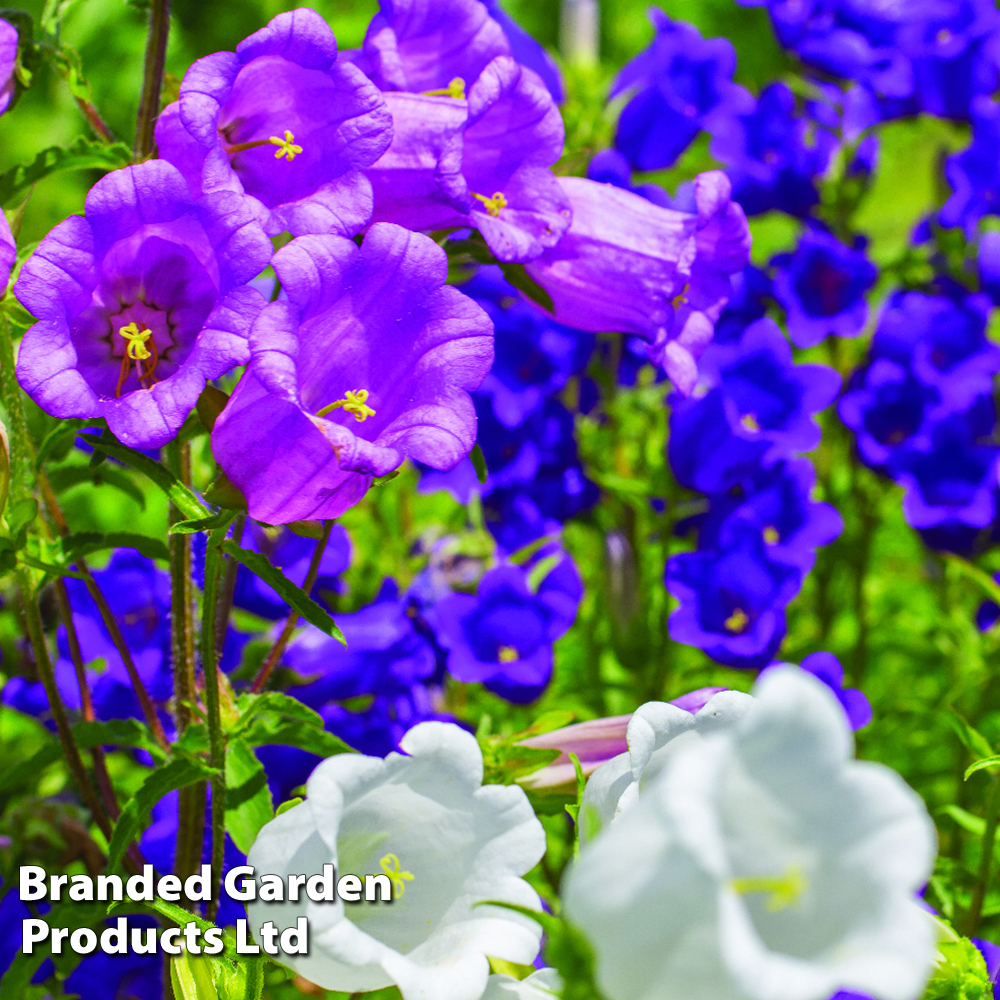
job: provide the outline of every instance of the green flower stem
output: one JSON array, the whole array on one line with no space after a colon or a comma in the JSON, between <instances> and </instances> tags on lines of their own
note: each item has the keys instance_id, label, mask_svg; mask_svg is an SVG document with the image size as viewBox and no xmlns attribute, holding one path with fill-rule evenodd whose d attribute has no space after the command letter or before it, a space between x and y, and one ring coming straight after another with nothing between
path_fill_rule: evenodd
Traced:
<instances>
[{"instance_id":1,"label":"green flower stem","mask_svg":"<svg viewBox=\"0 0 1000 1000\"><path fill-rule=\"evenodd\" d=\"M32 480L31 440L27 428L21 392L16 380L13 346L6 316L0 311L0 394L7 412L10 455L9 501L13 502L28 497ZM4 292L0 288L0 299Z\"/></svg>"},{"instance_id":2,"label":"green flower stem","mask_svg":"<svg viewBox=\"0 0 1000 1000\"><path fill-rule=\"evenodd\" d=\"M264 661L250 689L254 693L261 693L289 641L298 621L298 613L292 609L277 640ZM324 533L315 548L302 590L308 595L311 591L318 575L320 564L332 530L333 520L326 520L324 524Z\"/></svg>"},{"instance_id":3,"label":"green flower stem","mask_svg":"<svg viewBox=\"0 0 1000 1000\"><path fill-rule=\"evenodd\" d=\"M215 637L217 657L221 658L224 648L232 609L239 564L232 556L227 555L223 557L224 568L219 599L219 605L216 616L216 630ZM246 515L240 515L234 523L232 538L238 542L242 538Z\"/></svg>"},{"instance_id":4,"label":"green flower stem","mask_svg":"<svg viewBox=\"0 0 1000 1000\"><path fill-rule=\"evenodd\" d=\"M226 783L225 776L225 741L221 722L216 631L219 606L220 548L230 526L231 520L211 532L206 546L201 636L201 647L206 713L210 745L210 760L217 773L212 779L212 799L211 818L212 840L211 860L212 870L212 889L206 911L207 919L214 920L217 908L224 860Z\"/></svg>"},{"instance_id":5,"label":"green flower stem","mask_svg":"<svg viewBox=\"0 0 1000 1000\"><path fill-rule=\"evenodd\" d=\"M978 930L982 915L983 905L990 878L998 820L1000 816L1000 775L994 775L991 781L987 806L986 821L981 844L981 855L977 880L969 909L964 936L973 937Z\"/></svg>"},{"instance_id":6,"label":"green flower stem","mask_svg":"<svg viewBox=\"0 0 1000 1000\"><path fill-rule=\"evenodd\" d=\"M150 21L144 69L143 86L139 107L134 148L134 156L137 162L148 158L154 151L154 128L160 107L170 20L170 0L150 0Z\"/></svg>"},{"instance_id":7,"label":"green flower stem","mask_svg":"<svg viewBox=\"0 0 1000 1000\"><path fill-rule=\"evenodd\" d=\"M46 643L37 597L27 572L19 567L15 573L23 605L26 632L31 644L39 676L44 686L52 714L68 765L86 805L103 834L110 839L112 826L87 774L78 748L75 742L56 682L52 663Z\"/></svg>"}]
</instances>

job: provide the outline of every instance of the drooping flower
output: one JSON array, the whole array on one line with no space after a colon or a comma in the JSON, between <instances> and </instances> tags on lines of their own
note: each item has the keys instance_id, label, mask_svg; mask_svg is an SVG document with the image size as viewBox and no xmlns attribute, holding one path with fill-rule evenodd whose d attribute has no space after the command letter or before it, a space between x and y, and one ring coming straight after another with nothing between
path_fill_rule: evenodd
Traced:
<instances>
[{"instance_id":1,"label":"drooping flower","mask_svg":"<svg viewBox=\"0 0 1000 1000\"><path fill-rule=\"evenodd\" d=\"M467 96L445 96L440 92L387 92L385 98L393 117L395 132L391 148L366 172L374 188L374 221L387 221L422 230L467 227L477 228L496 257L505 262L531 260L557 244L570 225L571 212L568 197L550 169L563 153L564 127L559 110L543 83L508 56L497 56L470 84Z\"/></svg>"},{"instance_id":2,"label":"drooping flower","mask_svg":"<svg viewBox=\"0 0 1000 1000\"><path fill-rule=\"evenodd\" d=\"M267 266L273 247L238 195L224 191L193 201L181 174L164 160L153 160L108 174L88 192L84 216L72 216L53 228L21 270L13 292L38 321L24 335L16 366L20 385L47 412L58 418L106 418L111 431L126 444L142 448L158 447L170 441L192 409L206 382L249 360L247 330L264 303L263 296L243 284Z\"/></svg>"},{"instance_id":3,"label":"drooping flower","mask_svg":"<svg viewBox=\"0 0 1000 1000\"><path fill-rule=\"evenodd\" d=\"M749 668L759 668L771 661L778 650L786 632L785 607L801 586L801 569L772 559L761 531L751 523L739 521L733 524L725 548L677 554L668 559L666 570L666 587L681 604L670 616L670 635L676 641L699 647L715 660L728 665Z\"/></svg>"},{"instance_id":4,"label":"drooping flower","mask_svg":"<svg viewBox=\"0 0 1000 1000\"><path fill-rule=\"evenodd\" d=\"M719 171L700 174L695 180L696 214L664 209L629 191L576 177L558 179L570 200L574 222L558 244L525 266L529 274L552 297L555 319L578 329L639 334L647 343L651 362L661 364L681 393L691 392L697 377L697 360L712 336L714 325L731 293L730 276L749 262L750 233L742 209L730 200L730 181Z\"/></svg>"},{"instance_id":5,"label":"drooping flower","mask_svg":"<svg viewBox=\"0 0 1000 1000\"><path fill-rule=\"evenodd\" d=\"M754 470L753 474L727 491L710 496L708 513L699 521L699 549L726 549L737 524L750 524L761 534L771 559L800 568L804 574L811 569L814 559L814 550L833 541L843 531L843 521L836 509L828 504L815 502L810 497L815 484L815 470L808 460L799 458L777 463L773 466Z\"/></svg>"},{"instance_id":6,"label":"drooping flower","mask_svg":"<svg viewBox=\"0 0 1000 1000\"><path fill-rule=\"evenodd\" d=\"M824 1000L844 988L885 1000L910 1000L919 995L933 965L936 931L915 897L934 866L935 831L922 800L894 772L880 764L852 759L852 735L843 711L824 684L799 669L787 668L771 671L755 685L750 709L735 725L678 748L661 775L646 788L636 806L585 847L568 876L563 897L566 915L584 932L594 950L596 983L609 1000L690 1000L695 997L722 996L755 1000Z\"/></svg>"},{"instance_id":7,"label":"drooping flower","mask_svg":"<svg viewBox=\"0 0 1000 1000\"><path fill-rule=\"evenodd\" d=\"M7 111L13 98L16 83L15 73L19 42L17 30L8 22L0 19L0 116Z\"/></svg>"},{"instance_id":8,"label":"drooping flower","mask_svg":"<svg viewBox=\"0 0 1000 1000\"><path fill-rule=\"evenodd\" d=\"M302 976L324 988L352 992L398 986L405 1000L478 1000L487 986L490 956L525 965L535 960L541 929L530 919L510 910L482 905L495 900L538 910L538 894L520 877L536 864L546 848L544 833L522 790L514 786L482 785L483 760L474 737L452 724L432 723L419 724L402 739L402 753L391 753L385 760L346 753L324 761L309 778L306 800L265 825L247 857L257 874L320 873L324 863L333 863L339 875L387 872L394 880L392 905L311 902L251 903L247 909L254 934L268 920L280 928L294 927L300 915L310 921L309 955L284 955L283 960Z\"/></svg>"},{"instance_id":9,"label":"drooping flower","mask_svg":"<svg viewBox=\"0 0 1000 1000\"><path fill-rule=\"evenodd\" d=\"M733 197L750 216L777 209L796 216L804 216L820 201L814 179L825 171L835 144L833 136L823 129L810 129L810 122L795 113L795 97L784 83L776 82L762 90L755 108L748 113L737 116L714 137L711 148L712 154L725 165L733 186Z\"/></svg>"},{"instance_id":10,"label":"drooping flower","mask_svg":"<svg viewBox=\"0 0 1000 1000\"><path fill-rule=\"evenodd\" d=\"M586 785L580 811L580 843L590 840L636 806L641 795L663 770L680 748L715 732L729 728L746 714L753 700L750 696L736 691L725 690L714 695L695 713L685 711L673 704L655 701L642 704L630 718L626 737L628 749L610 760L595 771Z\"/></svg>"},{"instance_id":11,"label":"drooping flower","mask_svg":"<svg viewBox=\"0 0 1000 1000\"><path fill-rule=\"evenodd\" d=\"M379 158L392 140L392 121L380 93L353 64L337 58L336 40L326 22L313 10L302 8L281 14L237 46L236 52L220 52L195 61L182 80L179 101L165 109L158 121L156 136L159 154L179 167L195 194L224 190L239 193L270 236L288 230L295 234L328 232L351 237L371 221L371 187L361 171Z\"/></svg>"},{"instance_id":12,"label":"drooping flower","mask_svg":"<svg viewBox=\"0 0 1000 1000\"><path fill-rule=\"evenodd\" d=\"M531 702L541 694L551 678L553 657L552 643L572 625L582 593L582 583L572 559L564 557L540 582L534 592L529 584L529 574L517 565L502 565L486 573L479 582L477 595L454 593L439 601L432 610L432 620L438 640L448 651L447 669L457 680L482 683L490 690L513 702Z\"/></svg>"},{"instance_id":13,"label":"drooping flower","mask_svg":"<svg viewBox=\"0 0 1000 1000\"><path fill-rule=\"evenodd\" d=\"M676 402L672 410L668 454L673 471L684 485L713 494L752 474L759 464L768 465L799 452L812 450L820 441L820 428L811 415L832 403L841 382L835 370L821 365L795 365L789 344L774 322L766 318L749 325L737 344L713 344L702 358L700 369L704 393Z\"/></svg>"},{"instance_id":14,"label":"drooping flower","mask_svg":"<svg viewBox=\"0 0 1000 1000\"><path fill-rule=\"evenodd\" d=\"M789 333L798 347L809 347L821 342L829 334L845 337L854 337L861 333L868 316L865 294L875 283L878 273L861 249L847 247L831 235L817 230L807 230L801 237L794 253L780 256L773 261L778 269L774 279L774 296L786 308Z\"/></svg>"},{"instance_id":15,"label":"drooping flower","mask_svg":"<svg viewBox=\"0 0 1000 1000\"><path fill-rule=\"evenodd\" d=\"M361 499L374 477L390 473L408 456L440 470L453 467L475 444L475 414L467 391L478 387L493 361L492 325L483 310L456 289L445 286L446 253L427 238L392 225L376 224L370 228L361 248L338 236L302 236L277 252L273 264L289 300L269 304L250 331L251 364L213 430L213 451L229 478L247 497L251 517L273 524L337 516Z\"/></svg>"},{"instance_id":16,"label":"drooping flower","mask_svg":"<svg viewBox=\"0 0 1000 1000\"><path fill-rule=\"evenodd\" d=\"M654 170L669 167L703 128L712 131L729 126L732 115L752 111L753 99L744 88L731 82L737 59L732 44L725 38L704 39L693 25L673 21L657 7L647 11L657 33L652 45L623 68L612 85L609 98L636 91L619 118L615 144L637 170Z\"/></svg>"},{"instance_id":17,"label":"drooping flower","mask_svg":"<svg viewBox=\"0 0 1000 1000\"><path fill-rule=\"evenodd\" d=\"M839 659L830 652L819 651L805 657L800 664L801 669L819 679L833 692L844 711L852 729L856 731L868 725L872 718L872 710L867 698L861 690L843 687L844 671ZM765 668L758 677L762 677L771 670L783 668L786 664L774 664Z\"/></svg>"},{"instance_id":18,"label":"drooping flower","mask_svg":"<svg viewBox=\"0 0 1000 1000\"><path fill-rule=\"evenodd\" d=\"M16 259L16 245L5 215L0 211L0 293L5 293L9 279L11 269Z\"/></svg>"}]
</instances>

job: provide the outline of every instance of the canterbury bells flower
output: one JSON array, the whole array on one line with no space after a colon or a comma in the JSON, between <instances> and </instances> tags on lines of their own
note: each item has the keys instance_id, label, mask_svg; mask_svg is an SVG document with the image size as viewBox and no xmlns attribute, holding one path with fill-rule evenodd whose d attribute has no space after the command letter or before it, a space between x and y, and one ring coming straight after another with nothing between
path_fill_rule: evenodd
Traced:
<instances>
[{"instance_id":1,"label":"canterbury bells flower","mask_svg":"<svg viewBox=\"0 0 1000 1000\"><path fill-rule=\"evenodd\" d=\"M852 731L834 695L818 680L800 670L776 667L755 685L753 704L735 724L679 748L632 808L584 848L566 882L564 897L565 914L585 933L594 949L596 981L607 1000L825 1000L842 989L871 995L876 1000L916 1000L933 964L935 936L931 921L914 896L933 870L935 830L922 802L895 772L879 764L852 760Z\"/></svg>"},{"instance_id":2,"label":"canterbury bells flower","mask_svg":"<svg viewBox=\"0 0 1000 1000\"><path fill-rule=\"evenodd\" d=\"M725 690L715 694L694 714L674 704L654 701L640 706L629 721L626 734L628 750L614 757L596 770L586 785L580 815L580 833L582 841L589 839L635 805L641 792L667 765L680 750L705 736L730 726L744 716L753 702L753 697L737 691Z\"/></svg>"},{"instance_id":3,"label":"canterbury bells flower","mask_svg":"<svg viewBox=\"0 0 1000 1000\"><path fill-rule=\"evenodd\" d=\"M300 915L309 919L309 955L282 957L297 973L325 988L354 994L397 984L405 1000L480 1000L489 978L488 956L523 964L531 963L538 953L541 929L532 919L507 909L476 904L493 899L539 910L538 896L522 877L544 854L545 835L522 790L514 786L482 785L483 761L476 739L453 723L425 722L411 729L399 744L405 754L391 753L384 759L352 754L331 757L318 766L307 783L307 799L263 827L247 858L257 874L319 874L332 861L339 876L389 873L394 885L392 902L317 902L250 903L248 913L254 933L269 920L281 929L295 926Z\"/></svg>"}]
</instances>

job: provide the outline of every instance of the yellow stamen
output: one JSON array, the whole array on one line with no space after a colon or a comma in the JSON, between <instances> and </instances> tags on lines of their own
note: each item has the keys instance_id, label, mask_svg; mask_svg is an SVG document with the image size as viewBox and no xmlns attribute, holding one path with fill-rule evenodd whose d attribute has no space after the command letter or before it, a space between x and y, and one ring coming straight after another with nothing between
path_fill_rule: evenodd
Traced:
<instances>
[{"instance_id":1,"label":"yellow stamen","mask_svg":"<svg viewBox=\"0 0 1000 1000\"><path fill-rule=\"evenodd\" d=\"M733 879L731 883L733 890L742 895L753 893L768 893L765 909L769 912L778 912L799 902L801 895L809 888L809 883L800 866L792 864L782 876L753 876Z\"/></svg>"},{"instance_id":2,"label":"yellow stamen","mask_svg":"<svg viewBox=\"0 0 1000 1000\"><path fill-rule=\"evenodd\" d=\"M744 429L753 433L756 433L760 431L760 425L755 413L747 413L741 418L740 423Z\"/></svg>"},{"instance_id":3,"label":"yellow stamen","mask_svg":"<svg viewBox=\"0 0 1000 1000\"><path fill-rule=\"evenodd\" d=\"M465 98L465 80L460 77L456 77L451 80L446 88L427 91L422 93L426 96L446 96L457 100L461 100Z\"/></svg>"},{"instance_id":4,"label":"yellow stamen","mask_svg":"<svg viewBox=\"0 0 1000 1000\"><path fill-rule=\"evenodd\" d=\"M780 532L773 526L766 526L763 531L763 537L765 542L772 545L778 543L780 540Z\"/></svg>"},{"instance_id":5,"label":"yellow stamen","mask_svg":"<svg viewBox=\"0 0 1000 1000\"><path fill-rule=\"evenodd\" d=\"M336 401L324 407L316 413L318 417L324 417L333 411L342 408L347 412L353 414L357 422L363 422L370 416L374 416L377 412L366 404L369 394L365 389L349 390L345 393L345 398Z\"/></svg>"},{"instance_id":6,"label":"yellow stamen","mask_svg":"<svg viewBox=\"0 0 1000 1000\"><path fill-rule=\"evenodd\" d=\"M683 304L687 302L687 293L690 288L690 283L686 283L679 293L670 301L674 310L676 310Z\"/></svg>"},{"instance_id":7,"label":"yellow stamen","mask_svg":"<svg viewBox=\"0 0 1000 1000\"><path fill-rule=\"evenodd\" d=\"M151 353L145 345L147 340L152 336L152 331L147 329L139 330L136 323L132 322L118 331L127 341L126 354L132 360L145 360L151 357Z\"/></svg>"},{"instance_id":8,"label":"yellow stamen","mask_svg":"<svg viewBox=\"0 0 1000 1000\"><path fill-rule=\"evenodd\" d=\"M405 891L405 881L412 881L415 877L412 873L400 870L399 857L392 853L388 853L380 861L381 870L390 878L393 889L393 897L402 896Z\"/></svg>"},{"instance_id":9,"label":"yellow stamen","mask_svg":"<svg viewBox=\"0 0 1000 1000\"><path fill-rule=\"evenodd\" d=\"M507 663L516 661L520 659L518 651L514 646L508 645L502 645L498 647L497 656L497 661L503 663Z\"/></svg>"},{"instance_id":10,"label":"yellow stamen","mask_svg":"<svg viewBox=\"0 0 1000 1000\"><path fill-rule=\"evenodd\" d=\"M275 158L279 159L283 157L287 156L288 162L292 162L296 155L303 153L303 147L294 144L294 136L292 132L286 129L284 132L284 139L274 136L269 137L268 142L276 145L280 147L275 154Z\"/></svg>"},{"instance_id":11,"label":"yellow stamen","mask_svg":"<svg viewBox=\"0 0 1000 1000\"><path fill-rule=\"evenodd\" d=\"M722 623L728 632L735 634L740 634L745 631L749 623L749 617L741 608L735 608L733 613Z\"/></svg>"},{"instance_id":12,"label":"yellow stamen","mask_svg":"<svg viewBox=\"0 0 1000 1000\"><path fill-rule=\"evenodd\" d=\"M482 202L490 216L495 218L499 216L502 209L507 207L508 203L503 193L498 191L490 198L475 192L470 192L474 198Z\"/></svg>"}]
</instances>

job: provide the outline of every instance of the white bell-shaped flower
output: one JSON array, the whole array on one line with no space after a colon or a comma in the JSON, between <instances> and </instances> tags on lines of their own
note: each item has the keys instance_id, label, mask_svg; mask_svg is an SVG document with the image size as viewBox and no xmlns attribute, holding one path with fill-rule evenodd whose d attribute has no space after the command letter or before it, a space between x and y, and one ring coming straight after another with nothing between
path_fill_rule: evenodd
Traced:
<instances>
[{"instance_id":1,"label":"white bell-shaped flower","mask_svg":"<svg viewBox=\"0 0 1000 1000\"><path fill-rule=\"evenodd\" d=\"M852 760L853 733L829 688L795 667L771 670L756 686L750 710L732 726L680 748L630 811L583 848L566 882L564 912L584 932L594 949L597 984L609 1000L824 1000L842 989L868 994L880 1000L916 1000L933 962L935 932L914 896L932 872L936 833L922 801L895 772L880 764Z\"/></svg>"},{"instance_id":2,"label":"white bell-shaped flower","mask_svg":"<svg viewBox=\"0 0 1000 1000\"><path fill-rule=\"evenodd\" d=\"M490 976L482 1000L552 1000L560 995L563 985L562 980L557 971L551 968L542 968L520 981L506 974L495 974Z\"/></svg>"},{"instance_id":3,"label":"white bell-shaped flower","mask_svg":"<svg viewBox=\"0 0 1000 1000\"><path fill-rule=\"evenodd\" d=\"M646 785L658 776L672 757L690 743L729 726L743 717L753 700L749 695L731 689L714 694L695 714L667 702L648 702L639 707L629 721L626 733L628 751L610 759L593 773L586 785L580 811L580 835L582 843L588 841L618 817L632 808Z\"/></svg>"},{"instance_id":4,"label":"white bell-shaped flower","mask_svg":"<svg viewBox=\"0 0 1000 1000\"><path fill-rule=\"evenodd\" d=\"M491 899L540 910L538 895L521 877L540 860L545 848L544 832L523 791L516 786L482 785L483 761L476 739L453 723L426 722L411 729L400 743L403 753L391 753L384 759L350 753L324 760L308 779L306 800L272 820L261 831L247 858L256 875L321 874L324 864L334 863L337 876L391 873L394 886L392 902L312 902L303 893L299 902L252 902L248 907L251 931L272 920L279 929L296 926L297 917L306 916L309 924L309 953L280 958L305 978L328 989L353 993L397 985L406 1000L480 1000L489 976L488 956L529 965L538 953L541 929L534 920L508 909L477 904Z\"/></svg>"}]
</instances>

